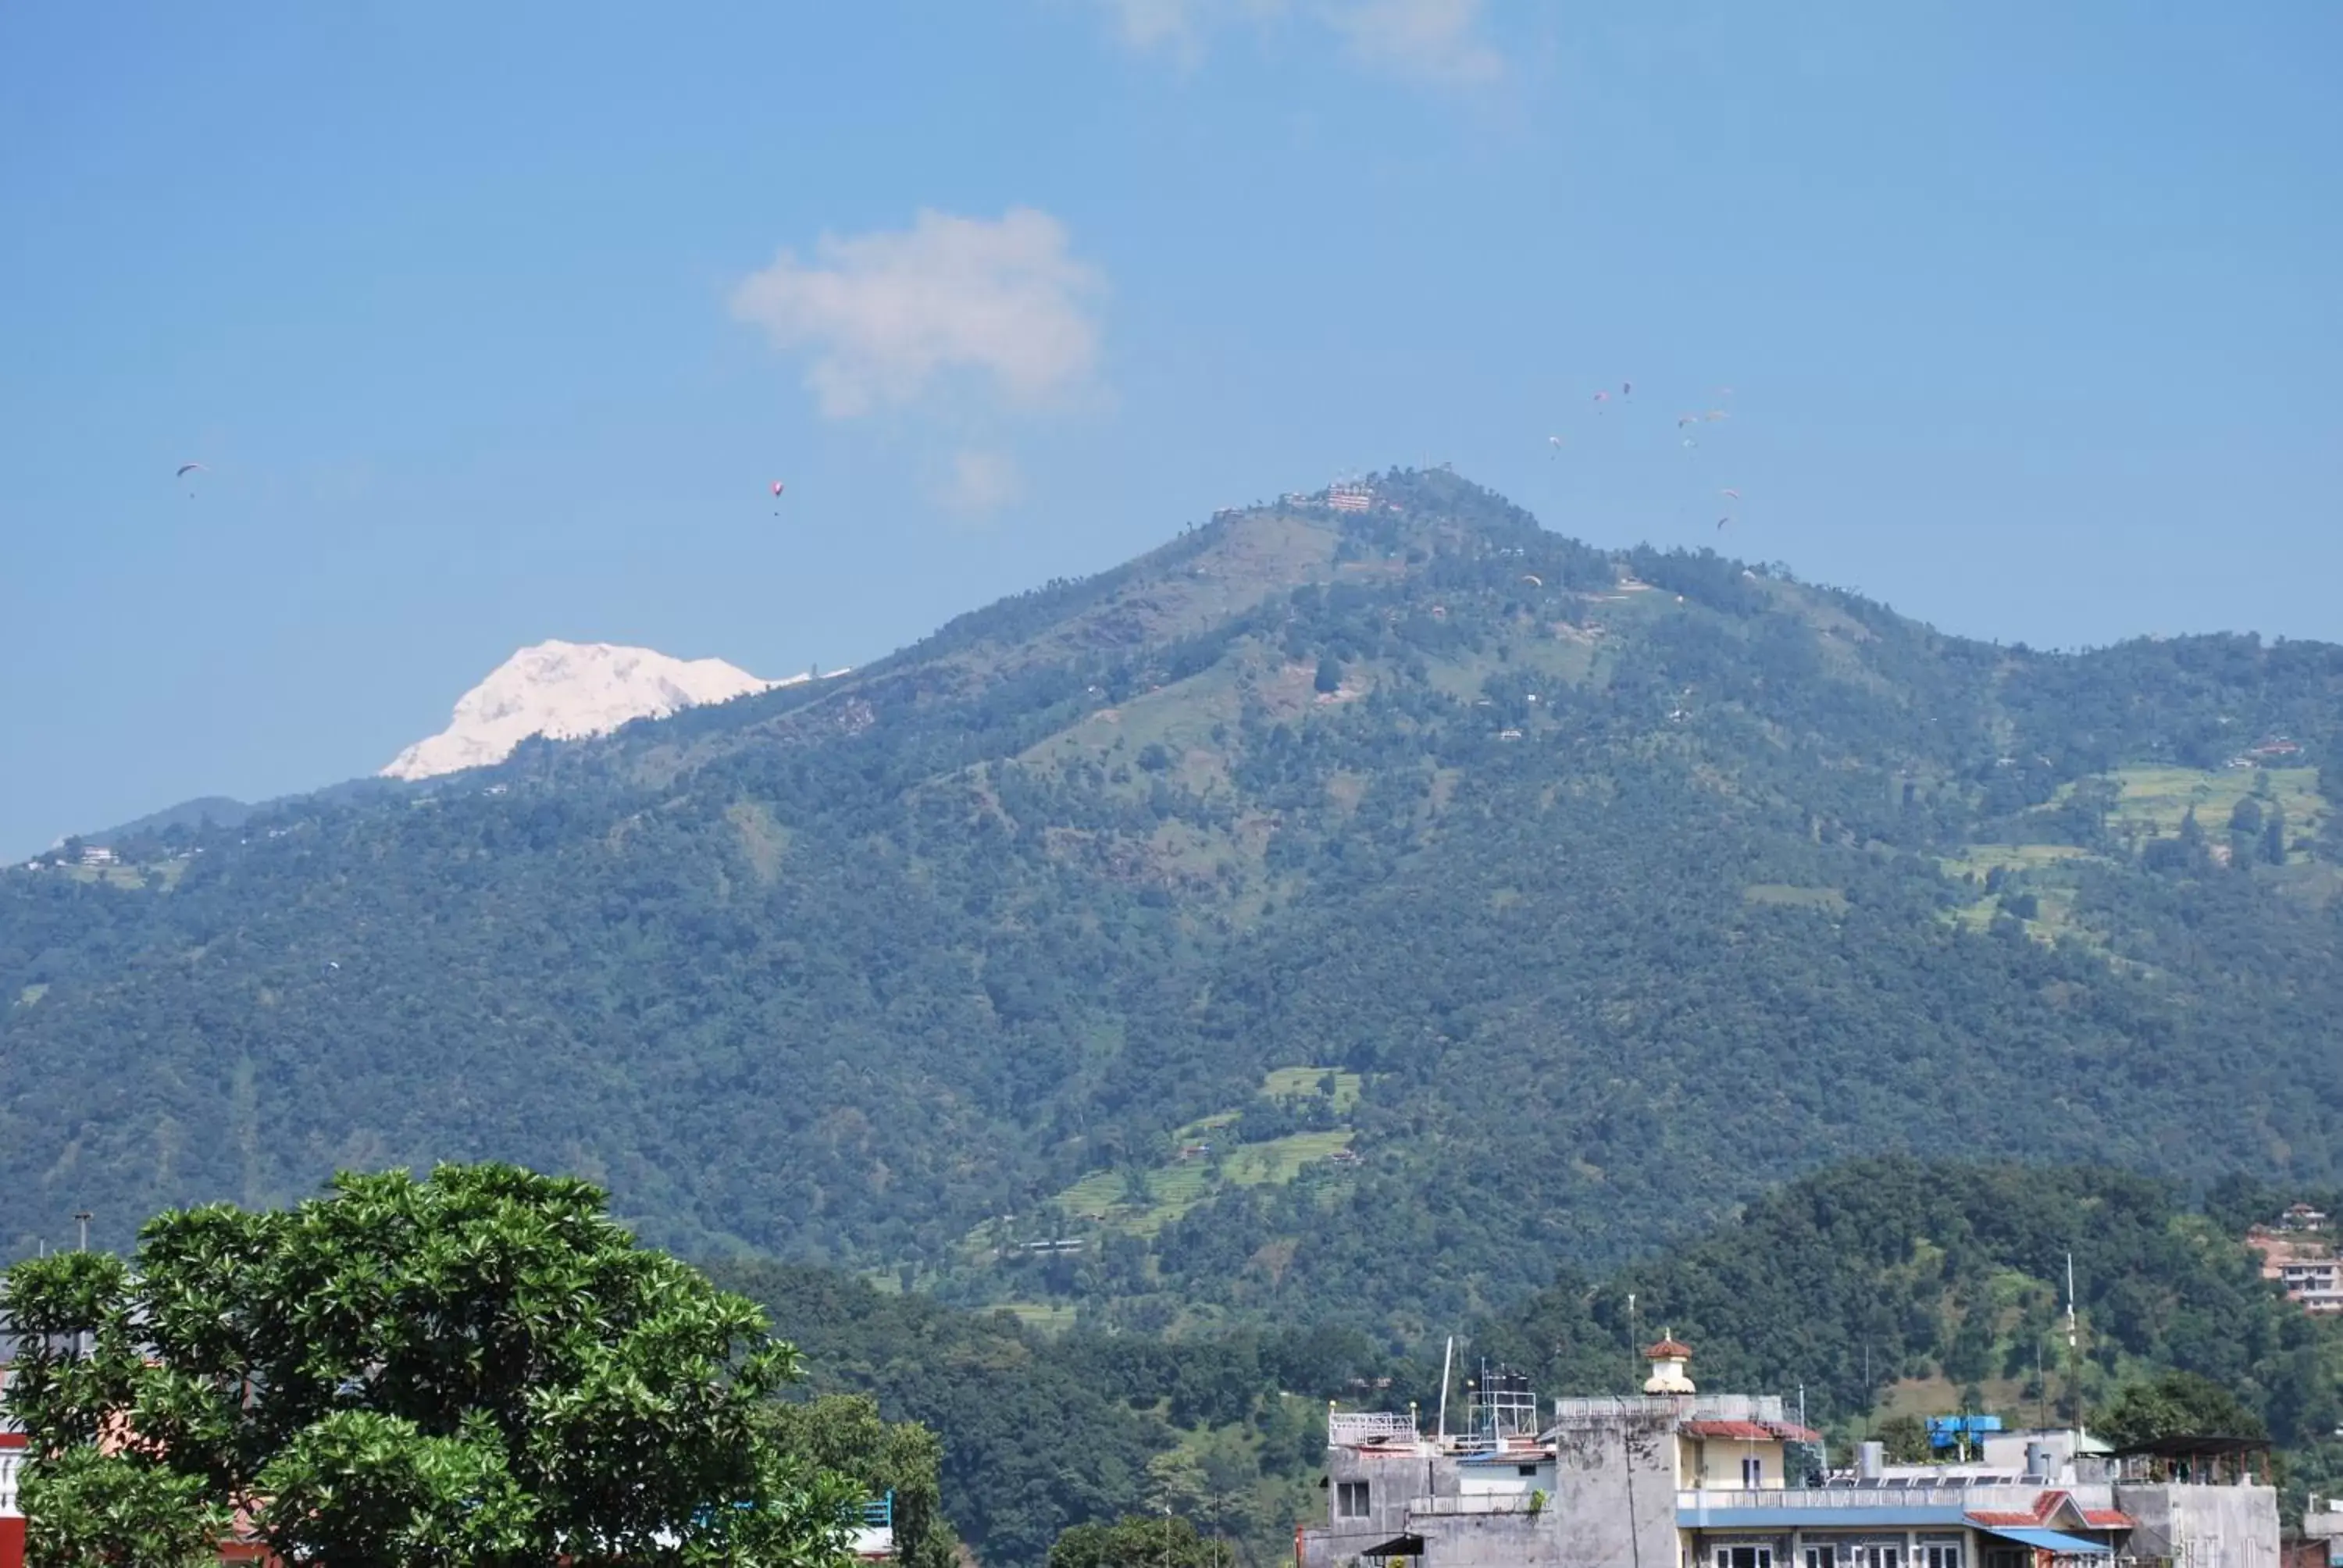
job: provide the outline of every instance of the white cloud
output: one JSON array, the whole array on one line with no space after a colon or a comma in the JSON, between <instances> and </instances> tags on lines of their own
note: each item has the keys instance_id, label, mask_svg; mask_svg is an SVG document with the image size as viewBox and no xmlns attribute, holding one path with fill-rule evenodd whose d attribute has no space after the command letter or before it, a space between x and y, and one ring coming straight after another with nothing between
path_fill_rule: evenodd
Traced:
<instances>
[{"instance_id":1,"label":"white cloud","mask_svg":"<svg viewBox=\"0 0 2343 1568\"><path fill-rule=\"evenodd\" d=\"M1307 14L1342 38L1357 62L1390 73L1448 85L1483 84L1503 74L1503 59L1481 31L1483 0L1319 0ZM1232 21L1266 22L1287 12L1287 0L1094 0L1111 16L1121 43L1137 51L1172 54L1187 65L1201 58L1208 35Z\"/></svg>"},{"instance_id":2,"label":"white cloud","mask_svg":"<svg viewBox=\"0 0 2343 1568\"><path fill-rule=\"evenodd\" d=\"M1101 4L1112 15L1121 40L1136 50L1168 48L1187 54L1198 45L1203 23L1200 0L1101 0Z\"/></svg>"},{"instance_id":3,"label":"white cloud","mask_svg":"<svg viewBox=\"0 0 2343 1568\"><path fill-rule=\"evenodd\" d=\"M968 517L985 516L1019 498L1022 492L1022 477L1012 457L999 452L970 448L954 453L950 476L936 490L936 498L949 508Z\"/></svg>"},{"instance_id":4,"label":"white cloud","mask_svg":"<svg viewBox=\"0 0 2343 1568\"><path fill-rule=\"evenodd\" d=\"M996 221L920 210L910 229L820 238L813 264L802 263L788 249L738 286L730 301L735 317L761 327L778 347L813 354L806 380L830 417L849 417L917 400L945 373L966 372L987 377L1012 402L1039 404L1087 380L1097 357L1099 329L1091 304L1104 286L1100 273L1070 255L1066 229L1055 217L1032 208L1012 208Z\"/></svg>"},{"instance_id":5,"label":"white cloud","mask_svg":"<svg viewBox=\"0 0 2343 1568\"><path fill-rule=\"evenodd\" d=\"M1325 14L1329 25L1346 37L1353 52L1364 63L1443 84L1463 85L1490 81L1503 74L1503 58L1480 33L1482 0L1356 0L1330 8Z\"/></svg>"}]
</instances>

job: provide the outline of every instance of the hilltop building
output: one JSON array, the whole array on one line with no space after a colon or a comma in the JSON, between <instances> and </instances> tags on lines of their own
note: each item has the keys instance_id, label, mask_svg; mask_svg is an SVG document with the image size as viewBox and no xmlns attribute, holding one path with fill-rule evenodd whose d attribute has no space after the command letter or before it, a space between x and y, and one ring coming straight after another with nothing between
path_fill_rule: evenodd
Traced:
<instances>
[{"instance_id":1,"label":"hilltop building","mask_svg":"<svg viewBox=\"0 0 2343 1568\"><path fill-rule=\"evenodd\" d=\"M2328 1214L2299 1201L2280 1214L2273 1225L2256 1225L2248 1231L2245 1243L2259 1256L2263 1278L2280 1283L2288 1298L2299 1304L2307 1313L2318 1316L2343 1314L2343 1260L2338 1260L2335 1232Z\"/></svg>"},{"instance_id":2,"label":"hilltop building","mask_svg":"<svg viewBox=\"0 0 2343 1568\"><path fill-rule=\"evenodd\" d=\"M1547 1422L1518 1373L1483 1372L1465 1432L1423 1434L1413 1415L1329 1412L1325 1523L1297 1532L1295 1568L2111 1568L2153 1563L2198 1568L2279 1568L2276 1492L2251 1475L2255 1445L2214 1439L2127 1455L2072 1432L1982 1432L1978 1460L1960 1466L1887 1466L1879 1443L1861 1444L1851 1467L1830 1470L1820 1436L1790 1418L1778 1396L1700 1393L1690 1378L1691 1348L1669 1336L1644 1352L1652 1369L1643 1396L1558 1399Z\"/></svg>"}]
</instances>

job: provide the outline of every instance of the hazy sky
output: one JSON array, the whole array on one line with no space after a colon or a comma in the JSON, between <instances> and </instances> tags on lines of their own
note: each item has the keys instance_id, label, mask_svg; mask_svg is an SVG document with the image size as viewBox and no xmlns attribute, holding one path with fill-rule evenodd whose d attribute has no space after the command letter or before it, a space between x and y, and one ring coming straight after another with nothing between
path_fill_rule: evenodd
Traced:
<instances>
[{"instance_id":1,"label":"hazy sky","mask_svg":"<svg viewBox=\"0 0 2343 1568\"><path fill-rule=\"evenodd\" d=\"M870 659L1000 594L1113 564L1210 511L1356 469L1443 459L1596 543L1725 541L1963 632L2056 646L2219 627L2343 639L2343 9L2330 1L1605 5L1467 0L989 0L984 4L25 4L0 10L0 843L11 854L203 792L258 798L371 771L517 646L551 637L641 643L774 674Z\"/></svg>"}]
</instances>

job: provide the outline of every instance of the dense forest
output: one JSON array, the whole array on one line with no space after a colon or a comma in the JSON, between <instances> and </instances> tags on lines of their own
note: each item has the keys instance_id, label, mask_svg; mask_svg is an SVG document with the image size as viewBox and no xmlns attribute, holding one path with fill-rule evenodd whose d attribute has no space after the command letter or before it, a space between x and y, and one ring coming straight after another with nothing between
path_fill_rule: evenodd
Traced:
<instances>
[{"instance_id":1,"label":"dense forest","mask_svg":"<svg viewBox=\"0 0 2343 1568\"><path fill-rule=\"evenodd\" d=\"M166 1203L298 1197L334 1167L498 1157L595 1178L649 1239L696 1255L821 1261L1057 1327L1210 1336L1260 1322L1355 1328L1393 1345L1512 1306L1567 1266L1603 1270L1706 1230L1775 1182L1829 1162L1905 1150L2104 1164L2199 1185L2234 1169L2289 1184L2337 1181L2343 1003L2343 648L2210 636L2059 656L1961 640L1845 594L1711 554L1593 551L1444 471L1383 476L1375 511L1344 518L1306 502L1222 516L1121 568L996 604L870 668L573 744L533 743L498 769L266 805L232 825L170 813L114 840L121 865L75 865L69 850L0 878L0 1248L21 1256L93 1211L101 1241Z\"/></svg>"},{"instance_id":2,"label":"dense forest","mask_svg":"<svg viewBox=\"0 0 2343 1568\"><path fill-rule=\"evenodd\" d=\"M1053 1337L1004 1312L971 1312L810 1266L754 1262L719 1266L719 1281L763 1302L806 1354L813 1390L868 1394L888 1417L920 1422L941 1443L944 1511L988 1563L1038 1563L1061 1532L1173 1507L1204 1542L1222 1538L1256 1564L1283 1560L1295 1522L1320 1514L1326 1403L1374 1409L1435 1408L1444 1335L1457 1332L1463 1368L1497 1362L1529 1372L1543 1396L1630 1391L1647 1370L1636 1350L1666 1330L1694 1346L1694 1373L1704 1389L1800 1398L1841 1464L1855 1439L1881 1435L1910 1459L1926 1458L1922 1420L1960 1411L2000 1414L2015 1425L2083 1421L2107 1430L2173 1373L2195 1374L2240 1408L2223 1435L2268 1436L2280 1445L2290 1501L2343 1476L2343 1324L2308 1317L2260 1279L2242 1229L2276 1212L2282 1194L2235 1178L2192 1204L2169 1185L2108 1170L1933 1162L1896 1156L1834 1166L1759 1198L1735 1220L1599 1275L1568 1270L1525 1301L1411 1342L1334 1325L1224 1327L1168 1338L1076 1328ZM2072 1255L2081 1354L2068 1359L2063 1282Z\"/></svg>"}]
</instances>

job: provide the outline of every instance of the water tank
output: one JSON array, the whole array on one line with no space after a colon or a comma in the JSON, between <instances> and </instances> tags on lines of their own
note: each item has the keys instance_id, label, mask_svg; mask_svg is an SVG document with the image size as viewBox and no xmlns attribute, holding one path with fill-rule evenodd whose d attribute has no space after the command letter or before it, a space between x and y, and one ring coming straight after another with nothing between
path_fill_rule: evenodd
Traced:
<instances>
[{"instance_id":1,"label":"water tank","mask_svg":"<svg viewBox=\"0 0 2343 1568\"><path fill-rule=\"evenodd\" d=\"M1876 1482L1883 1477L1885 1464L1884 1442L1877 1441L1866 1441L1859 1443L1857 1450L1856 1469L1858 1481Z\"/></svg>"},{"instance_id":2,"label":"water tank","mask_svg":"<svg viewBox=\"0 0 2343 1568\"><path fill-rule=\"evenodd\" d=\"M2052 1461L2048 1445L2038 1440L2027 1440L2025 1450L2025 1479L2030 1483L2046 1483L2052 1476Z\"/></svg>"}]
</instances>

